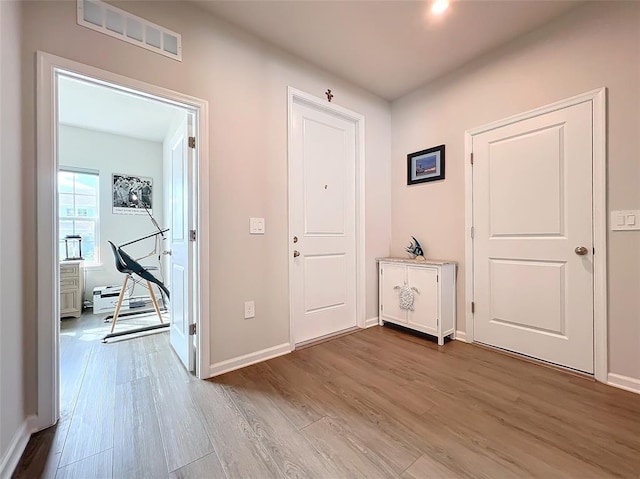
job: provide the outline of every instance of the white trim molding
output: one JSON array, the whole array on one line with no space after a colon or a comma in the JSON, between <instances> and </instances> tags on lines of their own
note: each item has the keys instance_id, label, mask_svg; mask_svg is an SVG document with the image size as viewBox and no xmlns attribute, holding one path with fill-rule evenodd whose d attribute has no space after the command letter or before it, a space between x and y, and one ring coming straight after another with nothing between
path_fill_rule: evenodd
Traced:
<instances>
[{"instance_id":1,"label":"white trim molding","mask_svg":"<svg viewBox=\"0 0 640 479\"><path fill-rule=\"evenodd\" d=\"M35 422L35 416L28 416L22 423L10 441L9 446L4 455L0 461L0 478L7 478L11 477L17 466L21 457L24 452L33 431L33 425Z\"/></svg>"},{"instance_id":2,"label":"white trim molding","mask_svg":"<svg viewBox=\"0 0 640 479\"><path fill-rule=\"evenodd\" d=\"M210 377L216 376L242 368L290 353L292 348L290 343L284 343L282 344L230 359L215 363L210 366Z\"/></svg>"},{"instance_id":3,"label":"white trim molding","mask_svg":"<svg viewBox=\"0 0 640 479\"><path fill-rule=\"evenodd\" d=\"M473 149L473 136L514 123L582 103L591 102L592 111L593 159L592 157L593 185L592 195L593 199L592 215L593 243L595 253L593 257L593 286L594 298L593 302L594 324L594 376L597 381L609 383L608 363L607 260L607 209L606 192L607 188L606 163L607 144L606 137L606 88L603 87L557 102L469 130L465 132L465 289L465 317L466 333L465 340L470 343L474 341L474 321L471 305L474 298L473 241L471 234L473 223L473 167L470 160Z\"/></svg>"},{"instance_id":4,"label":"white trim molding","mask_svg":"<svg viewBox=\"0 0 640 479\"><path fill-rule=\"evenodd\" d=\"M288 189L292 179L291 162L293 118L293 107L294 103L306 104L315 108L323 109L332 114L340 116L355 123L356 137L356 175L355 179L356 219L356 325L360 328L366 328L368 320L366 318L366 280L365 257L365 152L365 117L361 114L322 99L292 87L288 86L287 90L288 100L287 108L288 114ZM290 325L290 345L295 345L291 292L293 267L290 260L288 265L289 275L289 303ZM289 194L288 207L288 219L289 237L292 237L291 208L292 199ZM289 243L288 259L292 257L294 248L292 243Z\"/></svg>"},{"instance_id":5,"label":"white trim molding","mask_svg":"<svg viewBox=\"0 0 640 479\"><path fill-rule=\"evenodd\" d=\"M210 370L210 337L209 330L210 312L209 197L209 126L207 101L43 52L37 52L37 199L37 287L38 291L37 300L38 402L34 430L41 430L56 423L59 413L59 361L58 340L59 329L58 306L59 298L58 275L57 220L57 195L56 191L58 162L57 157L57 77L61 75L81 78L87 81L183 108L194 113L197 119L196 134L198 138L196 151L198 184L194 186L197 196L197 227L198 232L196 270L198 289L196 293L195 318L198 333L196 337L197 345L196 373L199 378L207 378Z\"/></svg>"},{"instance_id":6,"label":"white trim molding","mask_svg":"<svg viewBox=\"0 0 640 479\"><path fill-rule=\"evenodd\" d=\"M463 342L468 342L466 333L464 331L456 330L454 335L454 339Z\"/></svg>"},{"instance_id":7,"label":"white trim molding","mask_svg":"<svg viewBox=\"0 0 640 479\"><path fill-rule=\"evenodd\" d=\"M606 384L628 391L638 394L640 394L640 379L634 378L613 373L608 373Z\"/></svg>"},{"instance_id":8,"label":"white trim molding","mask_svg":"<svg viewBox=\"0 0 640 479\"><path fill-rule=\"evenodd\" d=\"M367 319L365 322L364 328L369 328L375 326L377 326L379 323L379 319L376 315L376 317Z\"/></svg>"}]
</instances>

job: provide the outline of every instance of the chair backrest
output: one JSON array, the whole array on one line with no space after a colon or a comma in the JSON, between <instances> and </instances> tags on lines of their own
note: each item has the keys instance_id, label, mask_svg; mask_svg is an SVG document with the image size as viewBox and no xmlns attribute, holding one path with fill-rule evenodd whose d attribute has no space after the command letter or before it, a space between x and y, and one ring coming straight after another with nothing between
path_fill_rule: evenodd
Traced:
<instances>
[{"instance_id":1,"label":"chair backrest","mask_svg":"<svg viewBox=\"0 0 640 479\"><path fill-rule=\"evenodd\" d=\"M120 254L119 249L115 245L115 244L110 241L108 241L113 253L115 262L116 269L121 273L126 274L131 274L132 272L130 268L129 269Z\"/></svg>"},{"instance_id":2,"label":"chair backrest","mask_svg":"<svg viewBox=\"0 0 640 479\"><path fill-rule=\"evenodd\" d=\"M166 286L152 274L149 270L132 258L123 250L110 241L108 241L114 256L116 269L121 273L126 274L134 274L146 280L154 283L158 285L168 299L170 296L170 292Z\"/></svg>"}]
</instances>

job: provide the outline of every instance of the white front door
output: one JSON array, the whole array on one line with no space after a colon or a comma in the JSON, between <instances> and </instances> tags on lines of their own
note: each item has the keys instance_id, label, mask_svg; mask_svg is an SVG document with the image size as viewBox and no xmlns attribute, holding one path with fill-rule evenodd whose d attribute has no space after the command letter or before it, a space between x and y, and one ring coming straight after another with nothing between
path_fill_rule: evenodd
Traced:
<instances>
[{"instance_id":1,"label":"white front door","mask_svg":"<svg viewBox=\"0 0 640 479\"><path fill-rule=\"evenodd\" d=\"M170 303L170 342L173 348L187 369L193 372L195 355L192 341L189 332L189 327L193 319L193 307L192 298L193 286L191 269L194 243L189 240L189 233L193 226L190 205L192 195L190 190L191 178L193 173L194 149L188 147L189 123L194 115L190 114L178 128L170 141L170 199L171 203L170 214L170 290L171 294Z\"/></svg>"},{"instance_id":2,"label":"white front door","mask_svg":"<svg viewBox=\"0 0 640 479\"><path fill-rule=\"evenodd\" d=\"M295 102L292 106L292 120L290 162L290 205L291 245L290 270L292 275L291 302L294 343L304 342L356 326L356 204L355 200L356 132L355 123L321 108Z\"/></svg>"},{"instance_id":3,"label":"white front door","mask_svg":"<svg viewBox=\"0 0 640 479\"><path fill-rule=\"evenodd\" d=\"M517 122L473 136L474 302L474 340L588 373L594 372L594 351L592 201L592 103L588 101L579 104Z\"/></svg>"}]
</instances>

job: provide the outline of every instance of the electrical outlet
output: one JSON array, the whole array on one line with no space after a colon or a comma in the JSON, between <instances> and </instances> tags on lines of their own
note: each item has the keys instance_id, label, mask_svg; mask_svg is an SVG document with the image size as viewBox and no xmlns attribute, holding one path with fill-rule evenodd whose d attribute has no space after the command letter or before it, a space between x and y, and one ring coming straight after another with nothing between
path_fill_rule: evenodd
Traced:
<instances>
[{"instance_id":1,"label":"electrical outlet","mask_svg":"<svg viewBox=\"0 0 640 479\"><path fill-rule=\"evenodd\" d=\"M250 218L250 234L265 234L265 219L263 218Z\"/></svg>"},{"instance_id":2,"label":"electrical outlet","mask_svg":"<svg viewBox=\"0 0 640 479\"><path fill-rule=\"evenodd\" d=\"M245 301L244 306L244 319L250 319L255 317L255 303L252 299L251 301Z\"/></svg>"}]
</instances>

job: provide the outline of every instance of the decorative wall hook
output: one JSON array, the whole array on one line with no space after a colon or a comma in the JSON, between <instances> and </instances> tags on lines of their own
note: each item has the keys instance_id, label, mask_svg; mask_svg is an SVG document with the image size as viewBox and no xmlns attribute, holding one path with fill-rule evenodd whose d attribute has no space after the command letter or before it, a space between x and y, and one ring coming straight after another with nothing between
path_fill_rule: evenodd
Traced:
<instances>
[{"instance_id":1,"label":"decorative wall hook","mask_svg":"<svg viewBox=\"0 0 640 479\"><path fill-rule=\"evenodd\" d=\"M334 96L331 91L331 89L328 89L325 93L325 94L327 97L328 102L331 102Z\"/></svg>"}]
</instances>

